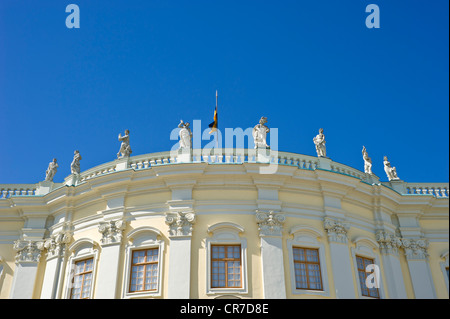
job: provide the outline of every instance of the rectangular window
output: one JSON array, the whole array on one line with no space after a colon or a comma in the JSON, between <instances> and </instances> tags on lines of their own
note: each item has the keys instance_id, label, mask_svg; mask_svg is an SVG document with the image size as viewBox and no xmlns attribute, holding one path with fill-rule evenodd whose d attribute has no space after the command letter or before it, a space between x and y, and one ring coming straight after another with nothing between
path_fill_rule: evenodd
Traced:
<instances>
[{"instance_id":1,"label":"rectangular window","mask_svg":"<svg viewBox=\"0 0 450 319\"><path fill-rule=\"evenodd\" d=\"M293 255L295 274L296 288L300 289L323 290L318 249L301 248L297 247L293 247Z\"/></svg>"},{"instance_id":2,"label":"rectangular window","mask_svg":"<svg viewBox=\"0 0 450 319\"><path fill-rule=\"evenodd\" d=\"M73 284L71 291L71 299L89 299L90 297L92 281L93 265L93 258L89 258L91 259L87 259L75 262L74 273L72 284Z\"/></svg>"},{"instance_id":3,"label":"rectangular window","mask_svg":"<svg viewBox=\"0 0 450 319\"><path fill-rule=\"evenodd\" d=\"M242 288L241 263L241 245L212 245L211 269L212 277L211 288Z\"/></svg>"},{"instance_id":4,"label":"rectangular window","mask_svg":"<svg viewBox=\"0 0 450 319\"><path fill-rule=\"evenodd\" d=\"M369 289L366 285L366 279L369 274L371 274L370 272L366 272L366 267L371 264L374 264L374 260L372 259L356 256L358 272L359 282L360 280L361 294L364 296L376 298L379 298L379 293L378 288L371 288Z\"/></svg>"},{"instance_id":5,"label":"rectangular window","mask_svg":"<svg viewBox=\"0 0 450 319\"><path fill-rule=\"evenodd\" d=\"M131 279L130 283L129 292L148 291L156 290L158 282L158 260L159 248L151 248L153 249L137 250L132 252L131 274Z\"/></svg>"}]
</instances>

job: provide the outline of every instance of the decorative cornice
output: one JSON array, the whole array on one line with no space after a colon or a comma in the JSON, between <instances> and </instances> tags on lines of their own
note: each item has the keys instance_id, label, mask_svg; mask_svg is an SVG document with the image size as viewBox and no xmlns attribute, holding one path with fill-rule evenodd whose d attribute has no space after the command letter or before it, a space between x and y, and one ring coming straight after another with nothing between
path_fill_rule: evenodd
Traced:
<instances>
[{"instance_id":1,"label":"decorative cornice","mask_svg":"<svg viewBox=\"0 0 450 319\"><path fill-rule=\"evenodd\" d=\"M101 222L99 225L98 229L101 234L102 234L101 243L103 245L108 245L112 244L121 243L123 230L125 229L126 225L125 221L124 221L120 219L118 220L113 220L106 222Z\"/></svg>"},{"instance_id":2,"label":"decorative cornice","mask_svg":"<svg viewBox=\"0 0 450 319\"><path fill-rule=\"evenodd\" d=\"M401 240L403 249L405 250L405 254L408 260L409 259L427 259L429 255L428 253L428 249L429 243L427 239L423 238L417 238L413 239L407 238L402 238Z\"/></svg>"},{"instance_id":3,"label":"decorative cornice","mask_svg":"<svg viewBox=\"0 0 450 319\"><path fill-rule=\"evenodd\" d=\"M191 212L177 212L173 213L166 213L165 218L165 222L169 227L169 237L177 237L192 236L193 224L195 223L196 217L195 213Z\"/></svg>"},{"instance_id":4,"label":"decorative cornice","mask_svg":"<svg viewBox=\"0 0 450 319\"><path fill-rule=\"evenodd\" d=\"M282 213L276 213L272 211L266 212L262 212L258 210L256 212L256 218L258 226L259 234L261 236L282 236L283 224L286 219L285 215Z\"/></svg>"},{"instance_id":5,"label":"decorative cornice","mask_svg":"<svg viewBox=\"0 0 450 319\"><path fill-rule=\"evenodd\" d=\"M391 254L397 256L398 256L398 248L402 247L402 242L401 238L394 234L383 230L378 230L375 235L376 235L376 239L380 246L380 249L381 253L386 254Z\"/></svg>"},{"instance_id":6,"label":"decorative cornice","mask_svg":"<svg viewBox=\"0 0 450 319\"><path fill-rule=\"evenodd\" d=\"M15 240L13 248L17 251L15 259L16 263L38 263L41 256L41 252L44 248L44 241L22 240Z\"/></svg>"},{"instance_id":7,"label":"decorative cornice","mask_svg":"<svg viewBox=\"0 0 450 319\"><path fill-rule=\"evenodd\" d=\"M350 228L349 224L343 221L335 219L329 217L325 217L324 222L324 227L327 232L328 238L330 242L347 243L348 243L348 239L347 234L349 228Z\"/></svg>"},{"instance_id":8,"label":"decorative cornice","mask_svg":"<svg viewBox=\"0 0 450 319\"><path fill-rule=\"evenodd\" d=\"M58 256L59 256L64 253L67 246L70 242L72 238L72 236L70 232L64 231L62 231L58 233L53 235L49 238L45 240L44 244L44 248L47 249L47 258L52 258Z\"/></svg>"}]
</instances>

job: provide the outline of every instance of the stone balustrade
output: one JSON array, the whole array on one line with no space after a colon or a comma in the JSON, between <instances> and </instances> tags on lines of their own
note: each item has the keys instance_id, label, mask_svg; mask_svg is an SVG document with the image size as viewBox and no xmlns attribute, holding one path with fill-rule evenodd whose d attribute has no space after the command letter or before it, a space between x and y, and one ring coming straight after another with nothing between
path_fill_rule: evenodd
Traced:
<instances>
[{"instance_id":1,"label":"stone balustrade","mask_svg":"<svg viewBox=\"0 0 450 319\"><path fill-rule=\"evenodd\" d=\"M181 154L176 151L170 152L170 151L146 154L109 162L97 166L80 173L77 184L83 183L90 179L103 175L113 173L120 170L126 169L140 170L162 165L174 165L184 163L232 164L255 163L275 164L296 167L300 169L313 170L320 168L320 162L318 157L287 152L263 150L231 148L218 149L214 148L212 149L194 149L191 154ZM449 183L405 183L405 195L431 195L438 198L449 197ZM40 184L0 184L0 199L4 199L13 196L36 196L36 190ZM330 160L331 171L337 173L354 177L363 180L367 180L367 174L349 166L339 163ZM71 175L65 178L65 184L69 185ZM125 166L118 165L122 161L126 161ZM264 161L261 161L260 154L263 154Z\"/></svg>"},{"instance_id":2,"label":"stone balustrade","mask_svg":"<svg viewBox=\"0 0 450 319\"><path fill-rule=\"evenodd\" d=\"M8 198L12 196L31 196L35 195L37 186L37 184L0 184L0 199L3 199Z\"/></svg>"},{"instance_id":3,"label":"stone balustrade","mask_svg":"<svg viewBox=\"0 0 450 319\"><path fill-rule=\"evenodd\" d=\"M416 195L431 195L437 197L449 197L449 184L447 183L407 183L406 186L406 192L407 194Z\"/></svg>"}]
</instances>

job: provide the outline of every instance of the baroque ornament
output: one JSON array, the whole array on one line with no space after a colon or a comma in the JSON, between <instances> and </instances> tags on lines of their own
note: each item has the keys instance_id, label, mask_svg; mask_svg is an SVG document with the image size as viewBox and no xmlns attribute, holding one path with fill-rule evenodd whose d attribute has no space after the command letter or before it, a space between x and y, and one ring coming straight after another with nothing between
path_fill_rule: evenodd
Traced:
<instances>
[{"instance_id":1,"label":"baroque ornament","mask_svg":"<svg viewBox=\"0 0 450 319\"><path fill-rule=\"evenodd\" d=\"M64 252L65 249L67 244L71 241L72 237L70 233L68 232L60 232L52 236L44 241L44 248L47 249L47 255L48 257L52 257L57 256Z\"/></svg>"},{"instance_id":2,"label":"baroque ornament","mask_svg":"<svg viewBox=\"0 0 450 319\"><path fill-rule=\"evenodd\" d=\"M267 212L263 212L256 210L256 217L259 233L260 231L260 236L281 236L282 234L283 224L286 219L285 215L282 213L275 213L272 211Z\"/></svg>"},{"instance_id":3,"label":"baroque ornament","mask_svg":"<svg viewBox=\"0 0 450 319\"><path fill-rule=\"evenodd\" d=\"M13 248L17 251L15 261L19 263L28 262L35 262L35 263L39 262L41 256L41 252L44 248L44 241L20 240L15 240Z\"/></svg>"},{"instance_id":4,"label":"baroque ornament","mask_svg":"<svg viewBox=\"0 0 450 319\"><path fill-rule=\"evenodd\" d=\"M192 236L193 224L195 223L196 215L192 212L178 212L176 213L167 213L165 217L165 222L169 227L169 232L170 236L174 237L181 236Z\"/></svg>"},{"instance_id":5,"label":"baroque ornament","mask_svg":"<svg viewBox=\"0 0 450 319\"><path fill-rule=\"evenodd\" d=\"M324 227L327 232L330 243L331 242L347 243L348 241L347 234L349 227L348 223L327 217L325 217L324 222Z\"/></svg>"},{"instance_id":6,"label":"baroque ornament","mask_svg":"<svg viewBox=\"0 0 450 319\"><path fill-rule=\"evenodd\" d=\"M100 223L98 230L102 235L101 243L104 245L112 244L116 243L120 243L122 239L122 233L126 226L125 221L121 220L110 220L112 221L104 222Z\"/></svg>"},{"instance_id":7,"label":"baroque ornament","mask_svg":"<svg viewBox=\"0 0 450 319\"><path fill-rule=\"evenodd\" d=\"M387 232L383 230L380 230L376 232L376 239L380 246L381 253L397 255L398 253L398 248L402 247L402 239L394 234Z\"/></svg>"},{"instance_id":8,"label":"baroque ornament","mask_svg":"<svg viewBox=\"0 0 450 319\"><path fill-rule=\"evenodd\" d=\"M407 238L403 238L401 239L402 243L402 246L405 251L405 254L408 259L426 259L429 255L427 251L428 251L429 241L423 238L411 239Z\"/></svg>"}]
</instances>

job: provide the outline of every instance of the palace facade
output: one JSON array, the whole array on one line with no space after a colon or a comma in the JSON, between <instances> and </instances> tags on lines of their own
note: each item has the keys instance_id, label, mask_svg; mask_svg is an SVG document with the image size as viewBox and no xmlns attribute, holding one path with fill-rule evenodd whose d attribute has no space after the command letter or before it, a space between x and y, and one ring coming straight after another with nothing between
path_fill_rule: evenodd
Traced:
<instances>
[{"instance_id":1,"label":"palace facade","mask_svg":"<svg viewBox=\"0 0 450 319\"><path fill-rule=\"evenodd\" d=\"M193 150L188 159L167 152L124 157L66 177L63 183L45 181L34 184L0 185L0 298L323 298L449 298L449 202L448 183L409 183L399 179L383 182L376 176L334 161L329 158L282 152L258 154L259 150L235 149L214 149L213 153L203 154L201 150ZM276 164L276 170L270 174L261 174L261 168Z\"/></svg>"}]
</instances>

